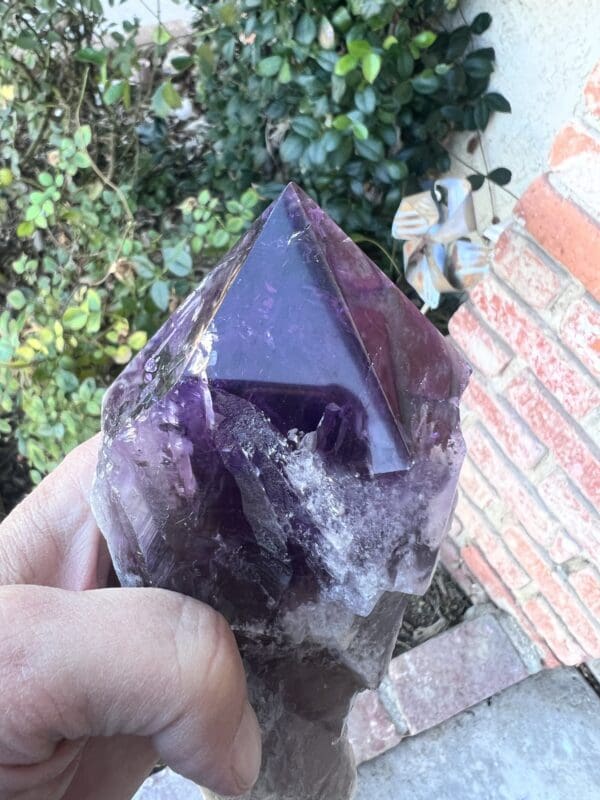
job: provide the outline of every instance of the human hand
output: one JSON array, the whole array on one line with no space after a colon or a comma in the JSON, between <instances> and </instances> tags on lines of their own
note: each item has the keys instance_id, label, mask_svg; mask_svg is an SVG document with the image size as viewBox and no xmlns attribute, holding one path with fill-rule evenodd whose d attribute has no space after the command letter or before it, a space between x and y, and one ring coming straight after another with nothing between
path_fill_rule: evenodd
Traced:
<instances>
[{"instance_id":1,"label":"human hand","mask_svg":"<svg viewBox=\"0 0 600 800\"><path fill-rule=\"evenodd\" d=\"M221 615L197 601L161 589L107 589L111 559L90 511L88 499L99 445L98 436L75 450L0 526L0 800L125 800L130 798L159 758L187 777L220 793L237 795L250 788L258 774L261 746L257 720L247 701L244 671L233 635Z\"/></svg>"}]
</instances>

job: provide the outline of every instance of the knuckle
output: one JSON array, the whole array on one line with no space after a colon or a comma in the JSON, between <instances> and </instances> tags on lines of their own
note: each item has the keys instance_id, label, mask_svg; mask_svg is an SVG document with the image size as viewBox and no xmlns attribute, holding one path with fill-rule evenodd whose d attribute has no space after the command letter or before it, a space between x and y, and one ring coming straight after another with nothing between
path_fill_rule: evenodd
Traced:
<instances>
[{"instance_id":1,"label":"knuckle","mask_svg":"<svg viewBox=\"0 0 600 800\"><path fill-rule=\"evenodd\" d=\"M38 633L41 616L48 612L48 604L43 592L37 591L34 587L16 586L0 587L0 683L2 690L0 703L2 710L0 716L9 729L16 731L32 722L31 717L40 713L45 703L44 688L39 679L39 671L36 666L39 656Z\"/></svg>"},{"instance_id":2,"label":"knuckle","mask_svg":"<svg viewBox=\"0 0 600 800\"><path fill-rule=\"evenodd\" d=\"M192 599L181 597L176 636L177 655L182 681L187 690L194 695L196 700L209 700L213 703L218 702L220 694L226 694L230 699L241 686L240 699L245 695L245 679L241 660L233 634L224 617L213 609Z\"/></svg>"}]
</instances>

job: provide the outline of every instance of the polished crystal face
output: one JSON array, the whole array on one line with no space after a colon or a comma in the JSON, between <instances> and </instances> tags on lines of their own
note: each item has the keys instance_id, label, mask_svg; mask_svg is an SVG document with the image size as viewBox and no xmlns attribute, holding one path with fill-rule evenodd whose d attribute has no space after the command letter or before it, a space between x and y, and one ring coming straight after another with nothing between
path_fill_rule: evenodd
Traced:
<instances>
[{"instance_id":1,"label":"polished crystal face","mask_svg":"<svg viewBox=\"0 0 600 800\"><path fill-rule=\"evenodd\" d=\"M468 368L449 344L371 261L297 186L291 184L130 364L107 393L103 417L104 439L93 496L94 511L108 542L119 577L124 585L156 585L189 594L218 608L234 627L248 668L251 691L265 730L265 760L262 776L251 797L262 800L344 800L352 791L354 770L342 727L354 692L377 683L387 664L407 593L422 593L427 586L450 518L464 449L459 427L458 401L468 379Z\"/></svg>"}]
</instances>

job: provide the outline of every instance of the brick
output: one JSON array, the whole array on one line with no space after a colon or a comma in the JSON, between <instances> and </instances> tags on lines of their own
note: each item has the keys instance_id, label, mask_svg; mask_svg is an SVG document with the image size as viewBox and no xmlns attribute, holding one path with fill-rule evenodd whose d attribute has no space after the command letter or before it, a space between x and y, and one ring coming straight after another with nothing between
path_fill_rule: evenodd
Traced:
<instances>
[{"instance_id":1,"label":"brick","mask_svg":"<svg viewBox=\"0 0 600 800\"><path fill-rule=\"evenodd\" d=\"M484 375L490 377L498 375L505 368L512 358L512 353L504 344L473 311L470 303L465 303L453 316L449 325L450 332L454 341L461 349L471 364Z\"/></svg>"},{"instance_id":2,"label":"brick","mask_svg":"<svg viewBox=\"0 0 600 800\"><path fill-rule=\"evenodd\" d=\"M523 603L523 608L527 616L533 624L537 632L541 635L552 651L563 664L571 666L581 664L586 659L586 655L572 639L561 622L554 614L546 602L541 598L536 596Z\"/></svg>"},{"instance_id":3,"label":"brick","mask_svg":"<svg viewBox=\"0 0 600 800\"><path fill-rule=\"evenodd\" d=\"M487 562L501 579L503 583L515 592L527 585L530 581L527 575L514 560L504 545L498 533L493 530L488 523L465 498L460 497L458 507L469 538L482 552Z\"/></svg>"},{"instance_id":4,"label":"brick","mask_svg":"<svg viewBox=\"0 0 600 800\"><path fill-rule=\"evenodd\" d=\"M589 78L584 89L584 100L587 113L596 118L600 121L600 61L594 69Z\"/></svg>"},{"instance_id":5,"label":"brick","mask_svg":"<svg viewBox=\"0 0 600 800\"><path fill-rule=\"evenodd\" d=\"M547 548L554 539L558 525L555 519L551 516L534 490L499 452L487 436L477 425L464 432L469 455L480 469L484 476L488 476L505 505L524 526L533 538Z\"/></svg>"},{"instance_id":6,"label":"brick","mask_svg":"<svg viewBox=\"0 0 600 800\"><path fill-rule=\"evenodd\" d=\"M562 194L571 198L589 214L596 222L600 224L600 187L598 179L600 172L600 138L595 138L580 127L572 125L564 129L555 142L556 149L554 171L550 176L550 181Z\"/></svg>"},{"instance_id":7,"label":"brick","mask_svg":"<svg viewBox=\"0 0 600 800\"><path fill-rule=\"evenodd\" d=\"M558 296L564 283L564 279L551 267L525 238L509 228L501 236L494 251L494 270L515 289L517 293L526 300L527 304L535 308L546 308L551 305Z\"/></svg>"},{"instance_id":8,"label":"brick","mask_svg":"<svg viewBox=\"0 0 600 800\"><path fill-rule=\"evenodd\" d=\"M473 574L484 588L487 594L496 605L511 614L517 621L527 636L535 645L546 666L551 667L556 666L555 658L543 640L516 603L514 598L487 563L481 552L475 546L469 545L460 552L471 574Z\"/></svg>"},{"instance_id":9,"label":"brick","mask_svg":"<svg viewBox=\"0 0 600 800\"><path fill-rule=\"evenodd\" d=\"M462 558L460 551L456 543L447 537L444 540L440 549L440 558L441 562L454 580L467 596L472 597L474 589L477 585L473 575L471 574Z\"/></svg>"},{"instance_id":10,"label":"brick","mask_svg":"<svg viewBox=\"0 0 600 800\"><path fill-rule=\"evenodd\" d=\"M569 534L590 557L600 564L600 515L593 509L589 507L579 495L576 489L562 470L556 469L541 482L538 488L540 494L548 506L564 525Z\"/></svg>"},{"instance_id":11,"label":"brick","mask_svg":"<svg viewBox=\"0 0 600 800\"><path fill-rule=\"evenodd\" d=\"M592 136L581 126L574 123L569 123L562 128L557 135L553 143L549 159L549 164L552 169L558 169L569 160L589 155L596 156L600 156L600 142Z\"/></svg>"},{"instance_id":12,"label":"brick","mask_svg":"<svg viewBox=\"0 0 600 800\"><path fill-rule=\"evenodd\" d=\"M427 730L527 677L528 671L505 631L491 613L461 623L448 631L397 657L391 662L389 674L400 707L412 734Z\"/></svg>"},{"instance_id":13,"label":"brick","mask_svg":"<svg viewBox=\"0 0 600 800\"><path fill-rule=\"evenodd\" d=\"M590 566L587 566L579 570L570 574L569 581L584 604L599 621L600 619L600 579L597 571Z\"/></svg>"},{"instance_id":14,"label":"brick","mask_svg":"<svg viewBox=\"0 0 600 800\"><path fill-rule=\"evenodd\" d=\"M600 402L600 391L593 381L583 374L569 352L553 340L551 333L542 327L543 323L528 313L527 309L509 295L497 280L489 277L477 285L472 293L472 301L490 324L527 363L540 380L573 417L581 418L598 406Z\"/></svg>"},{"instance_id":15,"label":"brick","mask_svg":"<svg viewBox=\"0 0 600 800\"><path fill-rule=\"evenodd\" d=\"M561 576L556 573L528 539L524 532L515 527L509 527L503 533L504 539L514 554L517 560L534 580L548 603L566 625L571 635L587 653L593 657L600 654L600 626L595 626L579 606L578 602Z\"/></svg>"},{"instance_id":16,"label":"brick","mask_svg":"<svg viewBox=\"0 0 600 800\"><path fill-rule=\"evenodd\" d=\"M354 703L348 719L348 736L358 764L371 759L390 749L400 742L401 738L388 714L375 691L366 691L358 695Z\"/></svg>"},{"instance_id":17,"label":"brick","mask_svg":"<svg viewBox=\"0 0 600 800\"><path fill-rule=\"evenodd\" d=\"M498 496L488 482L474 465L472 461L467 458L463 464L461 471L459 484L461 491L467 494L475 506L483 510L490 507L494 502L498 500ZM463 519L463 526L468 522Z\"/></svg>"},{"instance_id":18,"label":"brick","mask_svg":"<svg viewBox=\"0 0 600 800\"><path fill-rule=\"evenodd\" d=\"M523 223L531 235L550 256L558 261L596 297L600 299L600 271L597 266L600 261L600 228L588 214L554 190L544 175L533 182L521 198L515 210L515 214Z\"/></svg>"},{"instance_id":19,"label":"brick","mask_svg":"<svg viewBox=\"0 0 600 800\"><path fill-rule=\"evenodd\" d=\"M465 393L466 401L471 408L477 411L488 429L505 452L516 465L524 469L530 469L537 465L546 452L546 448L538 440L527 428L516 414L504 400L495 397L491 390L487 390L473 375Z\"/></svg>"},{"instance_id":20,"label":"brick","mask_svg":"<svg viewBox=\"0 0 600 800\"><path fill-rule=\"evenodd\" d=\"M520 373L507 388L508 397L533 430L554 454L556 459L594 505L600 504L600 463L592 451L593 445L585 442L584 435L576 427L555 408L543 390L534 383L526 373Z\"/></svg>"},{"instance_id":21,"label":"brick","mask_svg":"<svg viewBox=\"0 0 600 800\"><path fill-rule=\"evenodd\" d=\"M600 309L585 298L581 298L570 305L563 318L560 327L562 342L573 351L593 374L600 377Z\"/></svg>"},{"instance_id":22,"label":"brick","mask_svg":"<svg viewBox=\"0 0 600 800\"><path fill-rule=\"evenodd\" d=\"M556 536L552 544L548 549L548 554L554 563L559 565L564 563L580 554L580 550L577 544L569 537L561 531Z\"/></svg>"}]
</instances>

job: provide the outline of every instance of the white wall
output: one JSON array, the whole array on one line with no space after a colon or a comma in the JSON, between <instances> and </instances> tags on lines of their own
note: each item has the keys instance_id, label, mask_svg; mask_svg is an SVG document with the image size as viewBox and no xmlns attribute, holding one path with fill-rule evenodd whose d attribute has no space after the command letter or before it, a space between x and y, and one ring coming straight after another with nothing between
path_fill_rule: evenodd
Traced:
<instances>
[{"instance_id":1,"label":"white wall","mask_svg":"<svg viewBox=\"0 0 600 800\"><path fill-rule=\"evenodd\" d=\"M111 9L108 0L103 0L107 19L117 23L138 17L142 25L148 25L155 24L158 18L163 22L175 20L187 20L192 18L193 10L185 0L145 0L126 0L121 3L117 0Z\"/></svg>"},{"instance_id":2,"label":"white wall","mask_svg":"<svg viewBox=\"0 0 600 800\"><path fill-rule=\"evenodd\" d=\"M483 46L494 46L497 58L496 71L492 77L491 87L505 95L512 104L512 115L496 114L483 136L485 152L490 168L501 166L511 169L514 178L508 188L519 196L533 179L544 171L552 141L559 128L572 117L574 108L578 105L586 79L600 57L600 0L467 0L462 7L468 22L480 11L488 11L493 17L492 27L479 38ZM516 201L502 190L494 189L497 211L501 217L507 216ZM486 187L477 193L481 224L487 222L491 216ZM484 172L482 158L466 155L464 148L456 146L456 151ZM464 175L466 170L456 163L452 170Z\"/></svg>"}]
</instances>

